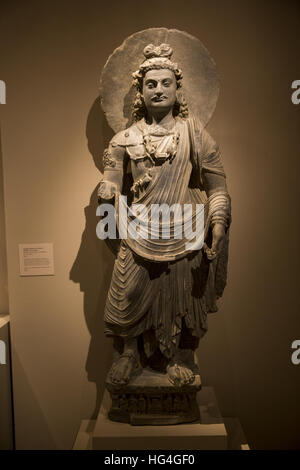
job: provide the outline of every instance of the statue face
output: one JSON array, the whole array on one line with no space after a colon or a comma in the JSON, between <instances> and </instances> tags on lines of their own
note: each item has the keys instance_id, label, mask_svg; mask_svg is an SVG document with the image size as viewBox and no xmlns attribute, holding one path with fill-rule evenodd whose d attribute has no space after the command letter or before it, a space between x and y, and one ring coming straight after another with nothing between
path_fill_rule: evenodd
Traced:
<instances>
[{"instance_id":1,"label":"statue face","mask_svg":"<svg viewBox=\"0 0 300 470\"><path fill-rule=\"evenodd\" d=\"M177 87L175 74L172 70L166 69L160 69L156 70L151 70L146 73L143 82L143 95L145 104L147 109L150 113L153 112L163 111L167 112L174 107L176 99L176 91Z\"/></svg>"}]
</instances>

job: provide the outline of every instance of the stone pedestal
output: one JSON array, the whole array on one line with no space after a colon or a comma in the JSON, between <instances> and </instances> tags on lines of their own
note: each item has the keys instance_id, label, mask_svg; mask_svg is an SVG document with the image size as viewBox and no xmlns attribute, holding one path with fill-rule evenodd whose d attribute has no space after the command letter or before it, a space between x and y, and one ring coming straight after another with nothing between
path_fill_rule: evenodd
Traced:
<instances>
[{"instance_id":1,"label":"stone pedestal","mask_svg":"<svg viewBox=\"0 0 300 470\"><path fill-rule=\"evenodd\" d=\"M111 404L108 414L110 420L126 423L133 425L167 425L191 422L198 420L200 416L195 394L201 389L201 383L200 376L196 375L193 383L178 387L172 385L168 379L166 374L155 372L151 370L144 369L142 373L131 380L129 384L121 386L116 386L107 379L106 386L110 394Z\"/></svg>"},{"instance_id":2,"label":"stone pedestal","mask_svg":"<svg viewBox=\"0 0 300 470\"><path fill-rule=\"evenodd\" d=\"M227 434L222 417L219 412L214 392L211 387L203 387L201 391L197 394L197 404L200 417L198 421L192 423L171 425L134 426L128 423L113 422L109 419L108 414L112 404L108 391L105 392L101 407L95 427L93 431L92 443L91 447L95 450L204 450L223 450L227 449Z\"/></svg>"}]
</instances>

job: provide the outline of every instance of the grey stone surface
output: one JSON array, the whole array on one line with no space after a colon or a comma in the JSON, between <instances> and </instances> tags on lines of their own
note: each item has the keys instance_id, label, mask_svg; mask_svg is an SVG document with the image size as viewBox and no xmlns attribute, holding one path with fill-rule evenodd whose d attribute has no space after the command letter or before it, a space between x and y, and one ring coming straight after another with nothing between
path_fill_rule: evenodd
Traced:
<instances>
[{"instance_id":1,"label":"grey stone surface","mask_svg":"<svg viewBox=\"0 0 300 470\"><path fill-rule=\"evenodd\" d=\"M227 191L224 171L218 147L203 126L212 114L218 94L218 81L214 62L200 41L186 33L164 28L152 28L130 36L109 58L102 75L101 85L102 105L111 126L116 130L123 129L114 136L104 154L104 176L98 190L99 201L115 203L118 230L122 234L104 312L105 333L115 339L115 355L106 385L111 394L112 404L108 416L113 420L135 424L170 424L193 421L199 417L195 394L199 389L199 372L194 362L194 352L207 329L207 313L218 311L216 301L222 294L226 284L230 215L230 198ZM187 239L185 209L187 203L191 209L190 224L195 230L196 208L204 211L204 226L196 229L196 239L202 232L205 242L203 246L198 238L191 247L191 238ZM175 205L181 209L181 216L154 219L152 209L162 204L169 209ZM127 206L131 204L142 204L144 215L135 213L135 220L141 230L137 234L132 227L133 212ZM128 90L133 71L134 82L134 105ZM130 165L132 180L129 186L125 169ZM131 110L133 123L123 120ZM121 194L128 196L124 204ZM122 117L119 111L124 102Z\"/></svg>"},{"instance_id":2,"label":"grey stone surface","mask_svg":"<svg viewBox=\"0 0 300 470\"><path fill-rule=\"evenodd\" d=\"M106 383L106 387L109 391L112 403L108 415L111 420L123 422L127 422L133 425L158 425L177 424L195 421L199 419L199 411L196 400L196 394L201 388L201 380L199 375L195 375L193 383L183 385L179 387L170 383L166 374L155 372L150 369L143 369L142 373L132 378L128 384L121 386L115 385L108 379Z\"/></svg>"},{"instance_id":3,"label":"grey stone surface","mask_svg":"<svg viewBox=\"0 0 300 470\"><path fill-rule=\"evenodd\" d=\"M198 393L198 404L200 415L199 421L194 423L176 425L156 426L132 426L126 423L118 423L109 420L108 414L111 404L109 395L107 391L105 393L98 418L93 432L92 441L92 448L95 450L99 449L108 450L112 449L119 450L162 450L166 449L173 450L227 450L228 441L228 436L221 416L218 407L214 391L211 387L205 387Z\"/></svg>"}]
</instances>

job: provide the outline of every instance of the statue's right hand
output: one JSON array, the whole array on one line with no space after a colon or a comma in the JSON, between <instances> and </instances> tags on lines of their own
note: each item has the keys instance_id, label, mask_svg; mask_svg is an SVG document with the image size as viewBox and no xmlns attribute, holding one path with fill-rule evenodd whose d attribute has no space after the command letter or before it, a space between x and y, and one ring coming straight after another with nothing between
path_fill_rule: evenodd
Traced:
<instances>
[{"instance_id":1,"label":"statue's right hand","mask_svg":"<svg viewBox=\"0 0 300 470\"><path fill-rule=\"evenodd\" d=\"M116 185L114 183L107 181L102 180L100 183L97 193L98 197L99 204L103 198L105 200L109 200L111 199L115 196L117 189Z\"/></svg>"}]
</instances>

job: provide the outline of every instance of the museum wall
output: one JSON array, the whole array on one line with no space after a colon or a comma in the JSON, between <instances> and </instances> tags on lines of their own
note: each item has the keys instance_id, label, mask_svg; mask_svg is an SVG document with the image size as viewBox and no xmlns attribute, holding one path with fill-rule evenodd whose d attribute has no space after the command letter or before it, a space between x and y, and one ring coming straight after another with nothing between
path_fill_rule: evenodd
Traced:
<instances>
[{"instance_id":1,"label":"museum wall","mask_svg":"<svg viewBox=\"0 0 300 470\"><path fill-rule=\"evenodd\" d=\"M4 195L3 164L2 160L1 139L1 126L0 129L0 314L8 314L8 300L7 277L7 268L6 251L5 228L5 222L4 199Z\"/></svg>"},{"instance_id":2,"label":"museum wall","mask_svg":"<svg viewBox=\"0 0 300 470\"><path fill-rule=\"evenodd\" d=\"M16 442L18 449L71 449L82 418L96 418L102 396L104 380L111 360L112 345L103 335L103 310L114 258L104 243L96 238L96 191L100 177L102 152L112 133L105 121L98 98L98 80L108 55L130 34L149 27L163 26L187 31L201 40L215 59L221 79L221 91L216 110L208 128L221 147L233 207L228 284L218 313L209 316L209 332L203 340L198 353L203 383L214 387L223 415L238 417L252 448L299 448L298 425L300 417L300 368L291 363L291 342L300 336L297 253L299 226L297 201L299 197L299 109L291 103L291 82L299 77L299 5L293 1L236 1L138 2L54 1L12 2L1 7L0 26L1 79L7 84L7 104L0 107L2 154L4 168L9 300L11 323ZM19 277L18 243L54 242L55 276Z\"/></svg>"}]
</instances>

